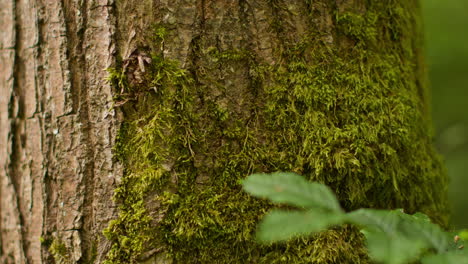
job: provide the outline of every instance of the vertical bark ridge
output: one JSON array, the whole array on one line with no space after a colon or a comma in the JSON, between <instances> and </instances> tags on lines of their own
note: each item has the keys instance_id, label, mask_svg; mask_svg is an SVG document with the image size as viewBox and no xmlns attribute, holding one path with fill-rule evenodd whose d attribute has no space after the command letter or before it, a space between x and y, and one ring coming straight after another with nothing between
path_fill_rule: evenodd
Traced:
<instances>
[{"instance_id":1,"label":"vertical bark ridge","mask_svg":"<svg viewBox=\"0 0 468 264\"><path fill-rule=\"evenodd\" d=\"M79 64L81 68L82 75L80 79L83 85L79 91L80 111L80 121L83 125L82 130L86 136L84 154L83 158L85 174L80 186L83 197L82 209L83 213L82 225L80 234L83 258L81 259L81 263L92 262L92 247L95 246L96 241L92 241L100 236L94 231L96 226L95 220L95 210L93 202L95 198L94 186L96 178L95 169L95 164L96 154L95 147L97 143L94 138L93 122L90 111L90 89L97 88L89 83L90 78L89 75L90 70L88 66L93 63L85 55L88 53L89 45L87 37L89 33L88 30L93 30L90 27L89 10L95 2L86 0L80 3L79 9L82 16L78 22L79 31L69 31L72 35L77 34L77 41L74 45L78 45L77 55L84 56L79 58Z\"/></svg>"},{"instance_id":2,"label":"vertical bark ridge","mask_svg":"<svg viewBox=\"0 0 468 264\"><path fill-rule=\"evenodd\" d=\"M58 253L65 254L71 259L76 260L80 255L79 245L74 244L81 214L79 210L80 197L76 194L78 186L76 183L80 173L79 163L76 158L80 156L79 137L79 132L76 128L76 114L74 110L72 77L68 51L68 34L66 26L65 13L63 1L40 1L42 7L41 14L43 34L41 46L43 52L42 63L46 68L43 76L44 128L44 133L46 140L47 159L45 196L47 197L46 220L44 234L46 241L44 255L46 261L51 262L53 256L58 262L62 256ZM58 247L67 246L66 252L59 252Z\"/></svg>"},{"instance_id":3,"label":"vertical bark ridge","mask_svg":"<svg viewBox=\"0 0 468 264\"><path fill-rule=\"evenodd\" d=\"M15 163L14 175L17 179L18 203L21 217L23 244L26 261L30 263L36 261L40 260L40 244L39 237L41 233L42 216L41 185L41 170L40 165L42 161L42 153L40 153L40 134L39 123L35 115L37 108L36 85L34 71L35 73L35 66L34 59L37 48L37 33L34 1L29 1L16 1L17 32L17 55L15 59L16 66L14 70L17 75L15 78L18 103L18 115L10 118L16 122L16 131L14 149L17 155L12 155L12 159Z\"/></svg>"},{"instance_id":4,"label":"vertical bark ridge","mask_svg":"<svg viewBox=\"0 0 468 264\"><path fill-rule=\"evenodd\" d=\"M0 174L2 182L1 188L0 223L1 263L50 263L54 261L72 263L79 262L88 263L97 258L97 249L105 251L105 242L100 231L115 214L111 200L113 185L120 169L112 160L112 147L115 135L116 119L115 112L111 109L112 97L111 87L105 82L106 70L114 60L113 29L115 22L111 13L113 1L80 1L66 0L56 1L40 0L32 1L28 0L12 1L2 0L0 16L0 62L3 66L0 72L0 126Z\"/></svg>"},{"instance_id":5,"label":"vertical bark ridge","mask_svg":"<svg viewBox=\"0 0 468 264\"><path fill-rule=\"evenodd\" d=\"M89 164L89 173L85 174L83 195L90 196L84 203L85 216L84 221L84 246L87 256L83 261L95 261L100 263L104 255L103 251L107 251L109 247L101 231L107 226L109 220L113 219L116 215L115 205L111 199L116 180L121 172L119 166L114 164L112 150L116 133L117 122L115 112L112 107L113 99L112 87L106 82L107 74L106 69L115 63L115 47L114 38L115 31L114 0L105 1L87 1L85 18L83 22L86 28L83 32L83 53L86 54L85 61L84 77L86 90L82 92L88 109L83 117L89 125L87 128L88 142L86 159Z\"/></svg>"},{"instance_id":6,"label":"vertical bark ridge","mask_svg":"<svg viewBox=\"0 0 468 264\"><path fill-rule=\"evenodd\" d=\"M5 174L11 178L11 183L2 186L14 186L16 194L15 203L4 208L16 208L18 212L18 221L17 225L21 230L20 238L7 233L1 234L18 241L10 244L22 243L22 254L11 254L16 263L39 262L41 258L41 251L40 238L43 224L42 181L42 160L40 126L40 116L36 115L40 107L38 99L36 68L35 58L38 53L38 41L36 7L35 3L30 1L17 1L13 4L15 8L11 14L16 17L16 22L10 22L16 28L14 50L14 67L11 80L13 89L9 92L2 93L2 95L10 95L8 118L11 125L9 130L4 130L9 133L9 146L5 161L9 164L9 169ZM8 252L4 252L3 257L10 255ZM13 222L14 217L9 220Z\"/></svg>"},{"instance_id":7,"label":"vertical bark ridge","mask_svg":"<svg viewBox=\"0 0 468 264\"><path fill-rule=\"evenodd\" d=\"M2 192L2 202L6 202L2 208L2 222L7 218L6 223L2 225L3 228L2 233L3 251L2 258L5 263L26 263L25 246L23 232L23 222L21 208L20 193L20 180L17 169L20 156L18 147L21 148L19 140L20 134L19 128L21 115L20 94L18 84L20 76L17 70L20 69L19 61L20 43L20 33L21 21L19 18L17 2L11 1L10 5L11 19L11 41L8 46L12 50L10 63L2 64L11 67L11 75L7 75L10 83L4 86L10 88L2 95L10 99L7 104L8 110L8 123L6 127L6 144L3 168L4 172L2 176L3 183L1 187L5 188Z\"/></svg>"},{"instance_id":8,"label":"vertical bark ridge","mask_svg":"<svg viewBox=\"0 0 468 264\"><path fill-rule=\"evenodd\" d=\"M40 165L40 178L38 181L38 185L40 185L41 193L39 200L42 200L42 218L40 230L40 237L41 247L39 255L40 260L36 262L41 263L49 261L49 257L48 248L49 244L45 242L49 235L49 225L47 221L49 213L47 209L48 209L51 202L50 200L49 191L51 178L49 176L49 167L52 161L52 138L50 133L48 133L51 121L51 116L49 112L47 112L46 89L45 83L46 67L44 64L45 52L46 52L44 43L47 38L46 34L47 26L44 15L45 7L44 3L39 0L35 1L36 20L35 24L37 33L36 43L35 44L37 47L34 59L34 63L35 67L34 71L35 77L37 105L35 116L36 116L39 124L40 136L40 151L44 157Z\"/></svg>"}]
</instances>

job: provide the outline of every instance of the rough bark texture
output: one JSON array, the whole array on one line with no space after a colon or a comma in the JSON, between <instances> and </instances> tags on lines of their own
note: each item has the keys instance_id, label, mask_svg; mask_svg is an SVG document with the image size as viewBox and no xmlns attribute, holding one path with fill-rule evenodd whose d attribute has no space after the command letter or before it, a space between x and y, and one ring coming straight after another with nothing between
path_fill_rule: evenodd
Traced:
<instances>
[{"instance_id":1,"label":"rough bark texture","mask_svg":"<svg viewBox=\"0 0 468 264\"><path fill-rule=\"evenodd\" d=\"M59 261L58 251L65 248L66 252L60 251L67 263L84 262L91 254L93 242L99 241L100 251L106 251L102 230L116 214L115 206L111 200L115 178L119 173L119 165L112 162L112 152L116 131L111 88L105 81L107 74L104 70L113 63L115 18L111 13L113 1L33 0L1 0L0 5L0 122L1 232L1 263L53 263L53 254Z\"/></svg>"},{"instance_id":2,"label":"rough bark texture","mask_svg":"<svg viewBox=\"0 0 468 264\"><path fill-rule=\"evenodd\" d=\"M0 0L0 175L1 179L0 230L2 263L229 263L368 263L361 236L351 227L342 227L311 238L280 245L259 246L253 240L254 226L271 205L242 193L239 180L252 172L294 171L314 180L326 183L336 192L344 208L351 210L359 207L404 208L409 212L423 211L439 223L446 224L445 174L431 144L420 36L419 8L416 0L369 1L359 0L241 0L237 1L193 0L96 1L84 0Z\"/></svg>"}]
</instances>

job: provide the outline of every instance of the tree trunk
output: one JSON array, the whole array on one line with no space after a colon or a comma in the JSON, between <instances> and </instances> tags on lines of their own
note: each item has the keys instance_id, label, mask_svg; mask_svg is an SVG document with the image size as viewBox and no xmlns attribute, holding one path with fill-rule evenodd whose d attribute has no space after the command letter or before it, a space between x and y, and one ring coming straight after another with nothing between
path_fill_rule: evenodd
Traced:
<instances>
[{"instance_id":1,"label":"tree trunk","mask_svg":"<svg viewBox=\"0 0 468 264\"><path fill-rule=\"evenodd\" d=\"M307 239L300 239L284 244L265 246L256 244L253 236L256 223L271 206L265 201L250 197L241 190L240 179L254 172L293 171L330 186L338 196L343 207L349 210L361 207L384 208L403 208L409 213L421 211L430 215L435 222L445 225L447 220L446 175L432 146L420 32L419 7L416 0L373 1L355 0L242 0L236 1L130 0L0 0L0 196L1 263L369 263L360 234L353 227L344 226Z\"/></svg>"}]
</instances>

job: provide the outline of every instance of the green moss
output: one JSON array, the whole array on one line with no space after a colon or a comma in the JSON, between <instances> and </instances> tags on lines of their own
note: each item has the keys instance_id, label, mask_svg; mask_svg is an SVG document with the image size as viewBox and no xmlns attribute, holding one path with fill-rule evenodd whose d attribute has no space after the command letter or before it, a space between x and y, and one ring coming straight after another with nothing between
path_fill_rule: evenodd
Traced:
<instances>
[{"instance_id":1,"label":"green moss","mask_svg":"<svg viewBox=\"0 0 468 264\"><path fill-rule=\"evenodd\" d=\"M369 12L364 16L351 12L347 12L343 14L337 13L336 19L337 25L341 33L353 38L359 41L364 41L373 43L376 41L377 31L376 25L378 17L376 13Z\"/></svg>"},{"instance_id":2,"label":"green moss","mask_svg":"<svg viewBox=\"0 0 468 264\"><path fill-rule=\"evenodd\" d=\"M161 24L157 24L153 26L154 34L154 41L159 43L164 42L164 41L168 34L168 28Z\"/></svg>"},{"instance_id":3,"label":"green moss","mask_svg":"<svg viewBox=\"0 0 468 264\"><path fill-rule=\"evenodd\" d=\"M128 92L128 84L123 69L119 68L107 68L108 76L106 80L120 91L120 93L127 92Z\"/></svg>"},{"instance_id":4,"label":"green moss","mask_svg":"<svg viewBox=\"0 0 468 264\"><path fill-rule=\"evenodd\" d=\"M212 57L212 61L216 62L237 61L241 61L250 57L251 55L248 51L244 50L229 50L220 52L216 47L210 47L206 49L205 53Z\"/></svg>"},{"instance_id":5,"label":"green moss","mask_svg":"<svg viewBox=\"0 0 468 264\"><path fill-rule=\"evenodd\" d=\"M41 237L40 235L39 240L41 244L42 245L48 247L49 247L52 242L52 240L42 236Z\"/></svg>"},{"instance_id":6,"label":"green moss","mask_svg":"<svg viewBox=\"0 0 468 264\"><path fill-rule=\"evenodd\" d=\"M52 255L55 261L55 263L60 264L69 264L73 263L69 251L64 243L57 238L56 238L54 239L53 239L51 245L50 243L49 251Z\"/></svg>"},{"instance_id":7,"label":"green moss","mask_svg":"<svg viewBox=\"0 0 468 264\"><path fill-rule=\"evenodd\" d=\"M254 228L263 215L271 206L267 202L250 197L242 192L239 181L252 172L293 171L330 186L337 194L344 208L350 210L362 207L385 208L404 208L408 212L422 211L440 223L446 223L444 187L446 180L439 158L433 151L427 129L424 100L420 95L421 84L414 43L414 16L404 10L415 10L413 3L371 3L365 13L342 12L335 15L336 39L348 40L335 45L322 42L319 32L313 30L299 42L287 43L278 51L279 63L269 66L249 51L238 49L222 51L214 48L201 48L196 54L201 62L190 72L181 68L175 62L154 54L146 85L155 89L147 93L134 105L124 108L126 119L122 126L116 143L115 156L124 164L125 174L114 195L120 210L119 218L112 221L104 233L113 244L106 263L137 263L143 254L157 247L169 253L176 263L368 263L359 232L348 226L329 231L309 239L301 239L284 244L261 246L254 242ZM238 72L248 75L250 82L233 93L226 78L236 79Z\"/></svg>"}]
</instances>

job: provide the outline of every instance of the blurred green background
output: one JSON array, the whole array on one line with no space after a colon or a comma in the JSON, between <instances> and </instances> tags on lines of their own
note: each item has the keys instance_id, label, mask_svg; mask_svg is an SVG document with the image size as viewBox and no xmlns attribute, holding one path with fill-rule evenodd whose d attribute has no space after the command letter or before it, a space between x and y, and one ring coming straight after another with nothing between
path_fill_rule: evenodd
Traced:
<instances>
[{"instance_id":1,"label":"blurred green background","mask_svg":"<svg viewBox=\"0 0 468 264\"><path fill-rule=\"evenodd\" d=\"M468 228L468 108L468 0L421 0L423 7L423 13L425 21L427 62L429 66L429 74L432 92L432 113L436 138L436 146L445 159L445 163L451 180L449 196L451 201L452 211L452 225L456 228Z\"/></svg>"}]
</instances>

